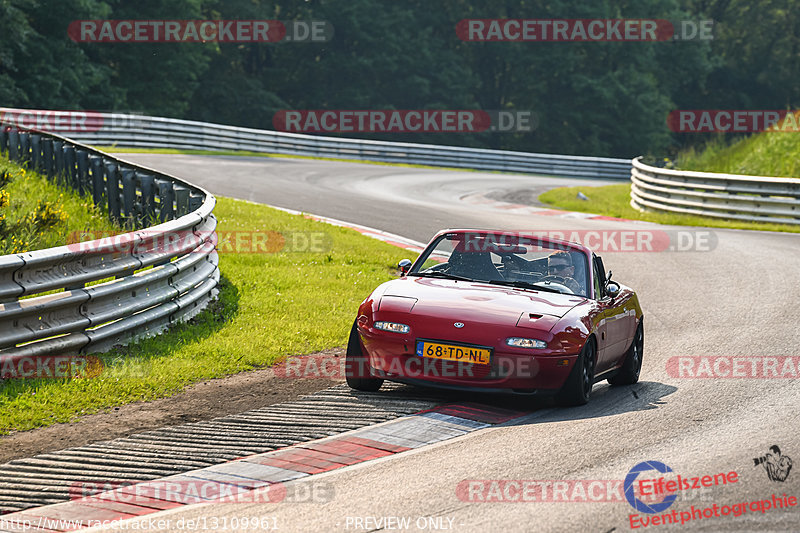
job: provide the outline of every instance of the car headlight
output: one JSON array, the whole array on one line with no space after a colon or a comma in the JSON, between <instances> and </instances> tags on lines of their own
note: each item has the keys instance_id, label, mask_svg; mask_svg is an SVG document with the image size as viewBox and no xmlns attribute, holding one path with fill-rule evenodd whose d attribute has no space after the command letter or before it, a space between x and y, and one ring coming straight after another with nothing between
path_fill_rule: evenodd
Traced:
<instances>
[{"instance_id":1,"label":"car headlight","mask_svg":"<svg viewBox=\"0 0 800 533\"><path fill-rule=\"evenodd\" d=\"M506 345L522 348L529 348L542 349L547 347L547 343L544 341L536 339L522 338L506 338Z\"/></svg>"},{"instance_id":2,"label":"car headlight","mask_svg":"<svg viewBox=\"0 0 800 533\"><path fill-rule=\"evenodd\" d=\"M410 327L407 325L399 323L380 321L376 321L374 324L374 328L378 329L391 332L404 334L410 332Z\"/></svg>"}]
</instances>

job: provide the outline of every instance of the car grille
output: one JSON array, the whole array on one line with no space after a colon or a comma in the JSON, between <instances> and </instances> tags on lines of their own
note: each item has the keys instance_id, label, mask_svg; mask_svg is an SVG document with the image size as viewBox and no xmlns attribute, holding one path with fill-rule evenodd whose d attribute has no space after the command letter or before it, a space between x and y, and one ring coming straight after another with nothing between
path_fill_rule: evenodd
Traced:
<instances>
[{"instance_id":1,"label":"car grille","mask_svg":"<svg viewBox=\"0 0 800 533\"><path fill-rule=\"evenodd\" d=\"M490 365L481 365L465 363L456 364L451 361L444 361L436 359L424 359L424 363L417 365L406 365L401 374L390 373L395 376L420 379L433 378L439 378L462 379L466 381L488 379L494 372L494 364ZM412 354L409 358L418 356Z\"/></svg>"}]
</instances>

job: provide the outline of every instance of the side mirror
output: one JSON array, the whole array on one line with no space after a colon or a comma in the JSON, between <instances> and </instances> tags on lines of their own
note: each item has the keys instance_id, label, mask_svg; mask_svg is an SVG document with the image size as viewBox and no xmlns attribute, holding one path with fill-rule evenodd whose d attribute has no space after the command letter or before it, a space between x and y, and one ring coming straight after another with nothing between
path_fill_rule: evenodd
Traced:
<instances>
[{"instance_id":1,"label":"side mirror","mask_svg":"<svg viewBox=\"0 0 800 533\"><path fill-rule=\"evenodd\" d=\"M621 289L619 284L613 281L609 281L606 286L606 295L612 299L616 298L619 294Z\"/></svg>"},{"instance_id":2,"label":"side mirror","mask_svg":"<svg viewBox=\"0 0 800 533\"><path fill-rule=\"evenodd\" d=\"M398 267L401 272L402 276L403 275L407 274L410 269L412 265L412 261L408 259L404 259L399 262Z\"/></svg>"}]
</instances>

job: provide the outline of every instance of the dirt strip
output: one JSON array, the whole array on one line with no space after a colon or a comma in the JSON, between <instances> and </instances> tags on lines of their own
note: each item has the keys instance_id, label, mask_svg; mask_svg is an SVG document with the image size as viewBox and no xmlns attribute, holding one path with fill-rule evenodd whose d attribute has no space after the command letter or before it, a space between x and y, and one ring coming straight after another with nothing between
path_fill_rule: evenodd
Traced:
<instances>
[{"instance_id":1,"label":"dirt strip","mask_svg":"<svg viewBox=\"0 0 800 533\"><path fill-rule=\"evenodd\" d=\"M0 437L0 463L61 449L79 446L126 436L146 430L190 422L201 421L293 400L300 397L329 387L342 381L319 378L294 378L276 377L273 370L269 368L230 376L198 383L171 397L148 402L138 402L117 407L105 412L88 415L69 423L63 423ZM344 346L299 357L344 356Z\"/></svg>"}]
</instances>

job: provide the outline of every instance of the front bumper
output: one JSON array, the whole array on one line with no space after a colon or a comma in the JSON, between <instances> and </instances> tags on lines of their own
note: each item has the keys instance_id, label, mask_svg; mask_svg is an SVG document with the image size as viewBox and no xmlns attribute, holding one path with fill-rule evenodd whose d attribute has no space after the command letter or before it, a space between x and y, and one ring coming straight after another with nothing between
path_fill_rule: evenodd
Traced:
<instances>
[{"instance_id":1,"label":"front bumper","mask_svg":"<svg viewBox=\"0 0 800 533\"><path fill-rule=\"evenodd\" d=\"M554 393L561 389L579 355L568 355L540 350L530 350L531 354L508 350L494 342L490 365L483 365L428 358L416 355L416 339L401 335L358 328L369 364L371 375L389 380L412 384L434 386L463 390L478 390L486 392L515 392L529 394L541 394Z\"/></svg>"}]
</instances>

